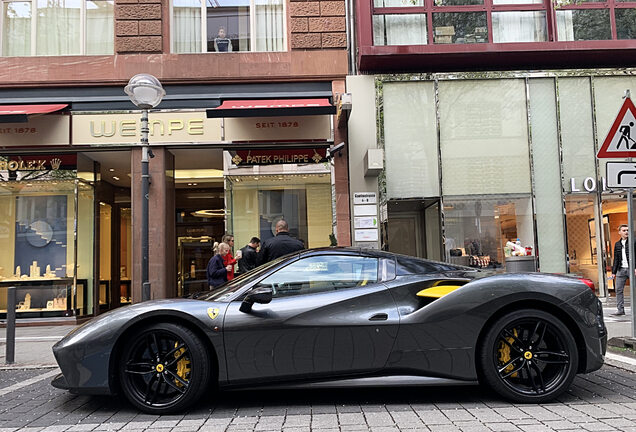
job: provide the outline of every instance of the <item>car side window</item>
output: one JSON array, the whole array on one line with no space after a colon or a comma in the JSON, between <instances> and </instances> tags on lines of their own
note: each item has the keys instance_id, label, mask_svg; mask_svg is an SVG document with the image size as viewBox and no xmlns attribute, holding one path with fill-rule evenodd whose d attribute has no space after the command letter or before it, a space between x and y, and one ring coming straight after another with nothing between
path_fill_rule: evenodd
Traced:
<instances>
[{"instance_id":1,"label":"car side window","mask_svg":"<svg viewBox=\"0 0 636 432\"><path fill-rule=\"evenodd\" d=\"M349 288L365 286L378 281L378 258L340 255L325 255L304 258L294 262L262 280L259 285L269 286L273 288L275 298L299 295L303 295Z\"/></svg>"}]
</instances>

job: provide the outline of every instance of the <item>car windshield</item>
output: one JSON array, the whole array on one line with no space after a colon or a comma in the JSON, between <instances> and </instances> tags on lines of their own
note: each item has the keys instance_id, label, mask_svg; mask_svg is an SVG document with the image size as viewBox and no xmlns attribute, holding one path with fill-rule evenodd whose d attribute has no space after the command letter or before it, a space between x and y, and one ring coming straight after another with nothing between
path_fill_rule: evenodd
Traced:
<instances>
[{"instance_id":1,"label":"car windshield","mask_svg":"<svg viewBox=\"0 0 636 432\"><path fill-rule=\"evenodd\" d=\"M271 268L284 260L289 258L289 256L285 256L274 260L258 267L253 270L243 274L210 291L209 293L204 293L203 295L197 296L197 299L209 301L226 301L237 291L248 283L260 277Z\"/></svg>"}]
</instances>

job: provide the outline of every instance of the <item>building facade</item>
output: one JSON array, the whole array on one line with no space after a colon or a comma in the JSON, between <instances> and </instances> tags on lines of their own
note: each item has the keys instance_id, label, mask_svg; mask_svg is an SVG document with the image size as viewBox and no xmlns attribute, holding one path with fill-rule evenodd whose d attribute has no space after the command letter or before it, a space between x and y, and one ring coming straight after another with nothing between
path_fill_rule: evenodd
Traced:
<instances>
[{"instance_id":1,"label":"building facade","mask_svg":"<svg viewBox=\"0 0 636 432\"><path fill-rule=\"evenodd\" d=\"M359 24L356 30L358 75L349 76L346 89L352 94L353 106L349 119L351 191L377 193L379 229L376 247L500 272L526 270L578 274L594 280L600 294L608 293L613 243L618 239L617 226L627 221L627 206L624 191L607 189L604 162L595 156L615 119L627 90L636 86L636 71L626 59L636 51L635 3L572 3L484 1L424 1L416 2L358 2L356 14ZM383 169L377 177L366 175L356 161L375 148L383 150ZM509 254L517 238L527 256L520 257ZM373 131L362 129L361 124L376 124ZM355 243L356 220L351 226Z\"/></svg>"},{"instance_id":2,"label":"building facade","mask_svg":"<svg viewBox=\"0 0 636 432\"><path fill-rule=\"evenodd\" d=\"M96 0L76 6L46 5L36 2L5 2L1 21L0 82L0 197L3 213L0 240L4 251L0 264L0 315L6 309L6 287L18 287L18 318L72 319L94 315L120 305L141 300L141 186L140 113L122 89L137 72L156 75L167 94L149 116L150 167L149 268L152 298L169 298L207 289L205 270L215 242L228 232L234 233L237 250L255 236L268 239L277 220L285 217L292 233L310 247L329 246L334 236L343 245L350 243L347 163L345 158L331 159L327 149L346 139L346 131L336 118L337 102L344 91L348 67L344 1L229 2Z\"/></svg>"}]
</instances>

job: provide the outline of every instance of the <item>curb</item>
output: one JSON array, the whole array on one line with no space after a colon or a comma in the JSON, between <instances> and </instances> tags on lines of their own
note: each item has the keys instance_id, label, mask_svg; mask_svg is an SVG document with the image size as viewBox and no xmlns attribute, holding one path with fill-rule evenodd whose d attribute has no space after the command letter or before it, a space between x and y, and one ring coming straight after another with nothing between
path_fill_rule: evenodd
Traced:
<instances>
[{"instance_id":1,"label":"curb","mask_svg":"<svg viewBox=\"0 0 636 432\"><path fill-rule=\"evenodd\" d=\"M22 364L16 364L6 365L7 364L0 366L0 371L7 370L22 370L43 369L47 369L56 368L59 366L56 364L42 364L38 365Z\"/></svg>"},{"instance_id":2,"label":"curb","mask_svg":"<svg viewBox=\"0 0 636 432\"><path fill-rule=\"evenodd\" d=\"M607 352L606 354L604 363L608 365L622 369L628 371L636 373L636 359L627 356L623 356L618 354Z\"/></svg>"}]
</instances>

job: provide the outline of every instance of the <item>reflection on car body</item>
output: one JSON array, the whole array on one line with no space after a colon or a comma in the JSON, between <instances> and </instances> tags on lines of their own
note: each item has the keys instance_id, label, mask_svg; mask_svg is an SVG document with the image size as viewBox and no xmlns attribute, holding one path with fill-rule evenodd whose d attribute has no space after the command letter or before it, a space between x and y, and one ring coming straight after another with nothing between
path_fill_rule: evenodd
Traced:
<instances>
[{"instance_id":1,"label":"reflection on car body","mask_svg":"<svg viewBox=\"0 0 636 432\"><path fill-rule=\"evenodd\" d=\"M449 384L481 381L508 399L519 402L543 402L554 398L568 389L575 375L596 370L602 366L607 336L599 300L586 284L574 277L545 274L509 274L489 276L475 269L383 252L350 248L325 248L298 252L278 259L241 276L210 292L189 298L150 301L115 310L97 317L56 344L53 350L63 373L52 382L57 387L88 394L122 394L136 407L148 413L174 412L186 409L216 383L221 387L318 385L322 386L421 383Z\"/></svg>"}]
</instances>

